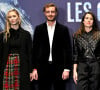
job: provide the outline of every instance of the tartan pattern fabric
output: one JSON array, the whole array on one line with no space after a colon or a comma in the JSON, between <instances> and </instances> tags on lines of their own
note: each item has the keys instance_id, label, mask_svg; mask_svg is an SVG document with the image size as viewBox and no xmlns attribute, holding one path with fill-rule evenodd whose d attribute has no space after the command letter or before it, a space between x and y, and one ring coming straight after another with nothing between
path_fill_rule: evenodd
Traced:
<instances>
[{"instance_id":1,"label":"tartan pattern fabric","mask_svg":"<svg viewBox=\"0 0 100 90\"><path fill-rule=\"evenodd\" d=\"M20 73L19 74L20 67L20 63L19 54L9 54L6 67L4 71L3 84L3 90L19 90L20 82L19 83Z\"/></svg>"}]
</instances>

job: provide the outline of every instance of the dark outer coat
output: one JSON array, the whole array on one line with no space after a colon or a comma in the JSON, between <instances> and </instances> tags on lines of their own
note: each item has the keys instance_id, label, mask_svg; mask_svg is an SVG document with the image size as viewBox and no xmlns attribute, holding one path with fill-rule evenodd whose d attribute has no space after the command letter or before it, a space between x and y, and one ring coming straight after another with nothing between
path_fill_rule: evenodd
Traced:
<instances>
[{"instance_id":1,"label":"dark outer coat","mask_svg":"<svg viewBox=\"0 0 100 90\"><path fill-rule=\"evenodd\" d=\"M56 23L54 34L52 46L52 59L54 60L52 60L56 68L56 73L57 77L55 78L60 79L59 77L61 77L61 75L64 69L71 69L71 62L72 64L71 55L72 55L71 50L71 42L68 30L68 28L62 25L57 22ZM44 71L48 71L46 70L47 68L47 66L46 66L48 62L50 51L49 39L47 30L47 26L46 23L44 23L36 27L33 39L33 65L34 63L33 68L35 68L43 74L43 73L47 73ZM39 75L41 76L40 73Z\"/></svg>"},{"instance_id":2,"label":"dark outer coat","mask_svg":"<svg viewBox=\"0 0 100 90\"><path fill-rule=\"evenodd\" d=\"M21 42L21 47L19 51L21 52L19 52L20 58L20 90L30 90L30 82L29 73L32 71L31 66L31 55L32 45L32 41L31 36L28 31L26 31L21 28L20 29L19 34L20 32L21 37L20 40L21 38L20 44ZM0 90L2 90L3 78L4 69L6 66L8 56L8 52L9 48L8 43L3 41L4 33L0 33Z\"/></svg>"}]
</instances>

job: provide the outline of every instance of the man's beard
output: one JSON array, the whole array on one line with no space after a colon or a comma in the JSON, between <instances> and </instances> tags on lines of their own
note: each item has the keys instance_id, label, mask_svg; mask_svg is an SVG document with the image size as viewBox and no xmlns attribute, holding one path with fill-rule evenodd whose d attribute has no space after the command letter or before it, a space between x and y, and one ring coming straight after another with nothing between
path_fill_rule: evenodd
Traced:
<instances>
[{"instance_id":1,"label":"man's beard","mask_svg":"<svg viewBox=\"0 0 100 90\"><path fill-rule=\"evenodd\" d=\"M52 22L56 20L56 17L52 18L54 19L48 19L47 17L47 21L52 21Z\"/></svg>"}]
</instances>

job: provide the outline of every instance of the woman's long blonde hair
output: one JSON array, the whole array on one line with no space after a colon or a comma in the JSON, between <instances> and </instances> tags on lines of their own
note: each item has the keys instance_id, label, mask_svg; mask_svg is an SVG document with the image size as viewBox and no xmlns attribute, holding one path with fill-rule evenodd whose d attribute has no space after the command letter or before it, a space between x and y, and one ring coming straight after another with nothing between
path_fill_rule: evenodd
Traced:
<instances>
[{"instance_id":1,"label":"woman's long blonde hair","mask_svg":"<svg viewBox=\"0 0 100 90\"><path fill-rule=\"evenodd\" d=\"M9 31L11 27L10 22L9 24L8 16L10 12L14 12L18 15L19 19L19 27L21 23L21 19L19 13L16 9L12 9L10 10L9 10L6 16L6 22L5 26L4 35L5 38L4 38L7 42L7 40L10 36L10 31Z\"/></svg>"}]
</instances>

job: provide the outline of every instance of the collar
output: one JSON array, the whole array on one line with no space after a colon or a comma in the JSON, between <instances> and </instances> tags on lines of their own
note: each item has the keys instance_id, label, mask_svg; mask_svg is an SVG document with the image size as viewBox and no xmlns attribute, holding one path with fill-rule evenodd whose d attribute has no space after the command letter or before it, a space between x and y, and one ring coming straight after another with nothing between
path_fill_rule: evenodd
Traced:
<instances>
[{"instance_id":1,"label":"collar","mask_svg":"<svg viewBox=\"0 0 100 90\"><path fill-rule=\"evenodd\" d=\"M88 32L85 31L84 33L86 34L90 34L94 32L92 28L92 30Z\"/></svg>"},{"instance_id":2,"label":"collar","mask_svg":"<svg viewBox=\"0 0 100 90\"><path fill-rule=\"evenodd\" d=\"M51 27L55 26L56 24L56 20L53 25ZM46 22L47 26L51 26L47 23L49 22Z\"/></svg>"}]
</instances>

